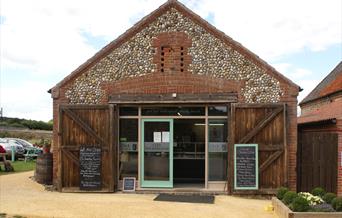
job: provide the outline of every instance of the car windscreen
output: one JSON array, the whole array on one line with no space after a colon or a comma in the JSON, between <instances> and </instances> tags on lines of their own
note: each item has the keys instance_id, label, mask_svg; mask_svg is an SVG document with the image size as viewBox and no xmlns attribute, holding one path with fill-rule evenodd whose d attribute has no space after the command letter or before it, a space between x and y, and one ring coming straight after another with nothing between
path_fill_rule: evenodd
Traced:
<instances>
[{"instance_id":1,"label":"car windscreen","mask_svg":"<svg viewBox=\"0 0 342 218\"><path fill-rule=\"evenodd\" d=\"M22 140L18 140L19 143L25 147L31 147L34 146Z\"/></svg>"}]
</instances>

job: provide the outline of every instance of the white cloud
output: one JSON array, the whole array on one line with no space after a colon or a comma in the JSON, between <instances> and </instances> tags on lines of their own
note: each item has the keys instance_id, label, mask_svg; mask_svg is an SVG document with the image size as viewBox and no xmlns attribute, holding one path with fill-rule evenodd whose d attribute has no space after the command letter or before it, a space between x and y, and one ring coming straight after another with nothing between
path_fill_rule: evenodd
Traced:
<instances>
[{"instance_id":1,"label":"white cloud","mask_svg":"<svg viewBox=\"0 0 342 218\"><path fill-rule=\"evenodd\" d=\"M276 69L288 78L293 81L303 89L304 90L299 93L298 99L298 103L299 102L305 97L316 87L319 82L319 80L313 78L314 73L311 71L307 69L301 68L296 67L289 63L277 63L271 65L275 67L275 69Z\"/></svg>"},{"instance_id":2,"label":"white cloud","mask_svg":"<svg viewBox=\"0 0 342 218\"><path fill-rule=\"evenodd\" d=\"M215 14L214 24L218 28L266 60L271 61L287 54L292 54L306 48L312 51L318 51L326 49L328 46L342 42L342 15L342 4L340 0L331 0L327 1L321 0L288 0L284 1L276 0L263 0L253 1L243 0L239 1L231 0L224 1L218 0L205 0L200 5L198 11L205 16L212 12Z\"/></svg>"},{"instance_id":3,"label":"white cloud","mask_svg":"<svg viewBox=\"0 0 342 218\"><path fill-rule=\"evenodd\" d=\"M3 2L1 15L5 17L4 23L1 25L2 55L2 60L5 66L11 67L19 65L25 68L30 72L34 73L56 75L65 75L73 70L93 55L96 51L92 45L88 43L82 33L85 32L94 37L102 37L108 41L113 40L131 26L130 19L138 14L141 14L139 18L148 12L152 11L153 5L151 0L141 1L124 1L119 4L115 1L106 0L100 1L70 1L66 0L52 1L29 1L9 0Z\"/></svg>"},{"instance_id":4,"label":"white cloud","mask_svg":"<svg viewBox=\"0 0 342 218\"><path fill-rule=\"evenodd\" d=\"M46 91L52 84L46 85L46 78L53 77L56 84L63 78L93 55L98 50L85 38L84 33L92 37L100 37L109 42L125 31L144 16L159 7L166 0L134 0L124 1L102 0L93 1L77 0L53 0L47 1L23 0L2 0L0 15L5 18L0 26L1 54L1 74L4 79L5 70L14 70L19 71L34 78L41 77L41 79L30 83L36 82L35 86L43 87L31 89L26 82L14 90L0 84L3 99L1 103L9 115L33 118L40 117L44 113L44 119L49 120L52 115L51 100ZM299 0L261 0L257 1L251 0L234 1L230 0L182 0L182 2L204 18L213 14L213 24L218 28L269 62L275 61L285 55L290 55L304 49L315 51L325 50L328 46L341 42L342 29L341 0ZM25 88L29 88L37 98L17 104L11 100L26 92ZM295 75L301 75L298 80L310 73L302 69L291 71Z\"/></svg>"},{"instance_id":5,"label":"white cloud","mask_svg":"<svg viewBox=\"0 0 342 218\"><path fill-rule=\"evenodd\" d=\"M296 67L289 63L276 63L272 64L272 66L288 78L295 82L298 85L303 89L299 94L297 99L299 104L315 87L316 87L319 82L319 80L313 78L314 73L311 71L307 69L301 68ZM299 117L301 113L301 109L298 105L297 110L297 114Z\"/></svg>"},{"instance_id":6,"label":"white cloud","mask_svg":"<svg viewBox=\"0 0 342 218\"><path fill-rule=\"evenodd\" d=\"M307 79L314 74L313 72L307 69L294 67L292 64L288 63L276 63L271 65L273 66L273 67L290 79L294 81L297 81L301 79Z\"/></svg>"},{"instance_id":7,"label":"white cloud","mask_svg":"<svg viewBox=\"0 0 342 218\"><path fill-rule=\"evenodd\" d=\"M31 119L48 121L48 120L52 119L52 104L49 96L46 91L50 88L49 85L43 82L35 81L19 81L14 85L10 86L6 85L2 86L2 90L4 94L2 97L2 102L4 106L4 116L10 117L29 118Z\"/></svg>"}]
</instances>

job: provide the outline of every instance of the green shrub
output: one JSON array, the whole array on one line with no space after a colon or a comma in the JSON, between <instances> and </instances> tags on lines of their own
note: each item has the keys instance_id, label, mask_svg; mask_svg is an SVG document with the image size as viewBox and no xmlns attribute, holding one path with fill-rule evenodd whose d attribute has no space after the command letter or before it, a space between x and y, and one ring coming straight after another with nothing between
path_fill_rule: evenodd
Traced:
<instances>
[{"instance_id":1,"label":"green shrub","mask_svg":"<svg viewBox=\"0 0 342 218\"><path fill-rule=\"evenodd\" d=\"M337 197L332 200L332 205L335 210L339 212L342 212L342 197Z\"/></svg>"},{"instance_id":2,"label":"green shrub","mask_svg":"<svg viewBox=\"0 0 342 218\"><path fill-rule=\"evenodd\" d=\"M291 209L296 212L305 212L309 210L310 208L308 200L304 199L306 198L301 197L297 196L299 197L294 198L290 206Z\"/></svg>"},{"instance_id":3,"label":"green shrub","mask_svg":"<svg viewBox=\"0 0 342 218\"><path fill-rule=\"evenodd\" d=\"M326 193L324 189L320 187L318 187L314 188L311 192L311 194L312 194L316 196L323 197L325 194Z\"/></svg>"},{"instance_id":4,"label":"green shrub","mask_svg":"<svg viewBox=\"0 0 342 218\"><path fill-rule=\"evenodd\" d=\"M46 130L52 130L53 126L53 122L49 121L49 122L40 121L23 119L3 117L4 118L0 118L0 126L11 127L17 127L33 129Z\"/></svg>"},{"instance_id":5,"label":"green shrub","mask_svg":"<svg viewBox=\"0 0 342 218\"><path fill-rule=\"evenodd\" d=\"M280 187L278 190L276 195L279 200L282 200L285 194L285 193L289 191L288 188L284 187Z\"/></svg>"},{"instance_id":6,"label":"green shrub","mask_svg":"<svg viewBox=\"0 0 342 218\"><path fill-rule=\"evenodd\" d=\"M322 198L326 203L331 204L332 201L335 197L336 199L336 194L334 193L326 193Z\"/></svg>"},{"instance_id":7,"label":"green shrub","mask_svg":"<svg viewBox=\"0 0 342 218\"><path fill-rule=\"evenodd\" d=\"M286 205L290 205L295 198L299 196L298 195L297 193L292 191L287 191L289 192L286 192L282 200Z\"/></svg>"}]
</instances>

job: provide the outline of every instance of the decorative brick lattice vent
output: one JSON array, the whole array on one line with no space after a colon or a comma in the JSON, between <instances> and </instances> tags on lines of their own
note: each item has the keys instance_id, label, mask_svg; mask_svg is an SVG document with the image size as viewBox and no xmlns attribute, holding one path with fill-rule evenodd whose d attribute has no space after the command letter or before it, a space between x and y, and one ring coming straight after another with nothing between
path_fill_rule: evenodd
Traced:
<instances>
[{"instance_id":1,"label":"decorative brick lattice vent","mask_svg":"<svg viewBox=\"0 0 342 218\"><path fill-rule=\"evenodd\" d=\"M186 33L182 32L167 32L163 33L159 33L153 41L152 45L155 49L155 55L153 60L157 67L157 71L161 73L172 73L187 72L188 67L191 62L191 57L188 53L188 49L191 45L191 41Z\"/></svg>"}]
</instances>

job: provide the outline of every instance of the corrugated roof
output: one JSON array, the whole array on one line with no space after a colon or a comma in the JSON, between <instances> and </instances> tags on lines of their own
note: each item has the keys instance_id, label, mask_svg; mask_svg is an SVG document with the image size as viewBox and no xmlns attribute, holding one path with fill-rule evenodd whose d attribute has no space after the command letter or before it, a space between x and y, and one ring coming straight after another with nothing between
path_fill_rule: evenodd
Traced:
<instances>
[{"instance_id":1,"label":"corrugated roof","mask_svg":"<svg viewBox=\"0 0 342 218\"><path fill-rule=\"evenodd\" d=\"M334 93L338 91L342 91L342 61L321 81L301 102L300 101L300 105L328 95Z\"/></svg>"}]
</instances>

